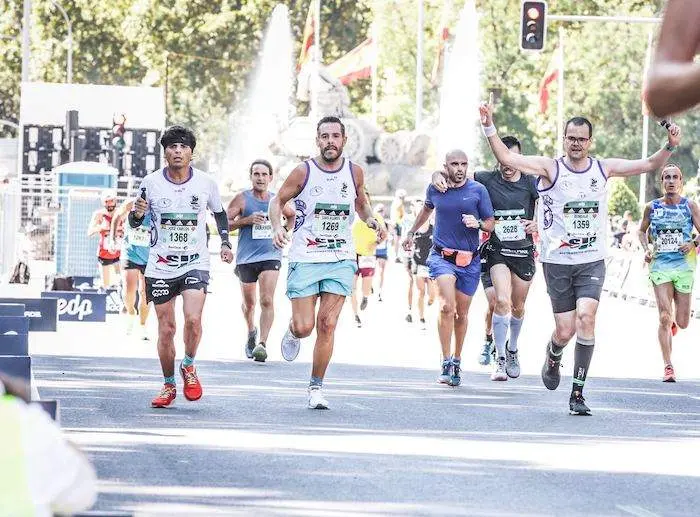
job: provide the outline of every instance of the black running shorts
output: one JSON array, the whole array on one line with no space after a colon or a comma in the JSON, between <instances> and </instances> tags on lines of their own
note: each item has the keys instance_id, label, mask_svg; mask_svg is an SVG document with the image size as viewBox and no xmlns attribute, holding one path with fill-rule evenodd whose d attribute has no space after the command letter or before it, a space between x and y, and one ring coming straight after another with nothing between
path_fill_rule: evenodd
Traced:
<instances>
[{"instance_id":1,"label":"black running shorts","mask_svg":"<svg viewBox=\"0 0 700 517\"><path fill-rule=\"evenodd\" d=\"M521 279L527 282L531 281L536 271L534 255L534 248L525 248L516 250L501 248L489 244L485 247L487 271L490 271L491 267L497 264L503 264L507 266L510 271L514 273Z\"/></svg>"},{"instance_id":2,"label":"black running shorts","mask_svg":"<svg viewBox=\"0 0 700 517\"><path fill-rule=\"evenodd\" d=\"M97 259L101 266L109 266L120 262L120 257L112 258L103 258L98 256Z\"/></svg>"},{"instance_id":3,"label":"black running shorts","mask_svg":"<svg viewBox=\"0 0 700 517\"><path fill-rule=\"evenodd\" d=\"M234 271L242 283L256 283L261 273L265 271L279 271L281 267L281 261L277 260L264 260L266 261L255 262L253 263L239 264L235 267Z\"/></svg>"},{"instance_id":4,"label":"black running shorts","mask_svg":"<svg viewBox=\"0 0 700 517\"><path fill-rule=\"evenodd\" d=\"M142 274L145 273L146 264L139 264L127 259L124 263L123 265L123 269L126 270L136 269L140 271Z\"/></svg>"},{"instance_id":5,"label":"black running shorts","mask_svg":"<svg viewBox=\"0 0 700 517\"><path fill-rule=\"evenodd\" d=\"M146 298L148 303L152 302L156 305L166 303L186 290L195 289L206 291L209 280L209 272L201 270L192 270L176 278L170 279L159 279L151 277L145 277L146 287Z\"/></svg>"},{"instance_id":6,"label":"black running shorts","mask_svg":"<svg viewBox=\"0 0 700 517\"><path fill-rule=\"evenodd\" d=\"M594 262L574 265L562 264L543 263L543 271L554 314L568 312L576 309L576 301L581 298L588 298L599 300L605 278L606 269L604 259Z\"/></svg>"}]
</instances>

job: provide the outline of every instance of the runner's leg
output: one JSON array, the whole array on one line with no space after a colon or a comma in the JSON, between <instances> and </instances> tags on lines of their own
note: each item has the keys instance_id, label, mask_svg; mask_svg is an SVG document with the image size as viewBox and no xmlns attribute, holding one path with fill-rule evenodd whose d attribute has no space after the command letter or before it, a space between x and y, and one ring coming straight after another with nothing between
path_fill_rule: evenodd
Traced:
<instances>
[{"instance_id":1,"label":"runner's leg","mask_svg":"<svg viewBox=\"0 0 700 517\"><path fill-rule=\"evenodd\" d=\"M274 295L279 275L279 270L269 270L261 272L258 279L260 294L260 306L261 310L260 319L260 336L259 341L263 343L267 343L269 333L274 320Z\"/></svg>"},{"instance_id":2,"label":"runner's leg","mask_svg":"<svg viewBox=\"0 0 700 517\"><path fill-rule=\"evenodd\" d=\"M672 351L672 341L671 328L674 316L673 313L674 287L672 282L667 282L653 286L659 315L658 338L664 363L664 366L672 365L671 355Z\"/></svg>"},{"instance_id":3,"label":"runner's leg","mask_svg":"<svg viewBox=\"0 0 700 517\"><path fill-rule=\"evenodd\" d=\"M254 323L254 317L256 301L256 282L240 282L242 297L242 303L241 308L246 322L249 335L254 332L255 328Z\"/></svg>"},{"instance_id":4,"label":"runner's leg","mask_svg":"<svg viewBox=\"0 0 700 517\"><path fill-rule=\"evenodd\" d=\"M451 356L451 344L455 325L456 305L456 278L452 275L441 275L436 278L440 308L438 323L438 331L443 360L449 360Z\"/></svg>"},{"instance_id":5,"label":"runner's leg","mask_svg":"<svg viewBox=\"0 0 700 517\"><path fill-rule=\"evenodd\" d=\"M525 307L525 302L527 298L532 281L526 281L517 276L514 272L511 275L511 285L512 289L511 296L511 302L512 310L510 322L510 328L508 348L512 353L518 350L518 340L524 317Z\"/></svg>"},{"instance_id":6,"label":"runner's leg","mask_svg":"<svg viewBox=\"0 0 700 517\"><path fill-rule=\"evenodd\" d=\"M146 298L145 282L145 278L143 273L137 269L138 273L139 287L138 285L139 293L139 316L140 324L143 328L145 326L150 310L150 308Z\"/></svg>"},{"instance_id":7,"label":"runner's leg","mask_svg":"<svg viewBox=\"0 0 700 517\"><path fill-rule=\"evenodd\" d=\"M468 312L473 297L467 295L456 289L456 311L454 323L454 335L455 339L454 352L453 356L456 360L460 360L468 326Z\"/></svg>"},{"instance_id":8,"label":"runner's leg","mask_svg":"<svg viewBox=\"0 0 700 517\"><path fill-rule=\"evenodd\" d=\"M155 310L158 323L158 337L157 350L163 373L167 384L171 378L174 385L174 364L176 353L174 342L176 327L174 307L175 307L175 297L166 302L155 305Z\"/></svg>"},{"instance_id":9,"label":"runner's leg","mask_svg":"<svg viewBox=\"0 0 700 517\"><path fill-rule=\"evenodd\" d=\"M136 293L138 289L140 272L138 269L125 269L123 274L125 284L124 295L124 301L127 313L129 317L136 318L136 310L135 306L136 300Z\"/></svg>"},{"instance_id":10,"label":"runner's leg","mask_svg":"<svg viewBox=\"0 0 700 517\"><path fill-rule=\"evenodd\" d=\"M418 311L421 322L423 322L425 318L425 299L427 284L427 279L420 277L416 277L416 287L418 294Z\"/></svg>"},{"instance_id":11,"label":"runner's leg","mask_svg":"<svg viewBox=\"0 0 700 517\"><path fill-rule=\"evenodd\" d=\"M505 351L506 343L510 321L511 303L511 273L507 265L501 263L492 265L490 269L490 274L495 290L495 304L493 318L493 332L496 350L497 364L502 358L505 362Z\"/></svg>"},{"instance_id":12,"label":"runner's leg","mask_svg":"<svg viewBox=\"0 0 700 517\"><path fill-rule=\"evenodd\" d=\"M326 292L320 293L320 303L316 322L317 336L313 354L312 378L323 379L332 355L334 343L334 336L338 318L345 301L345 296Z\"/></svg>"},{"instance_id":13,"label":"runner's leg","mask_svg":"<svg viewBox=\"0 0 700 517\"><path fill-rule=\"evenodd\" d=\"M319 296L317 295L310 296L291 299L292 309L292 317L290 325L290 329L294 337L299 338L304 338L309 336L312 332L314 328L316 302Z\"/></svg>"},{"instance_id":14,"label":"runner's leg","mask_svg":"<svg viewBox=\"0 0 700 517\"><path fill-rule=\"evenodd\" d=\"M202 336L202 315L204 303L206 299L206 291L202 289L188 289L181 292L183 303L184 323L183 338L185 346L185 353L187 357L194 359Z\"/></svg>"}]
</instances>

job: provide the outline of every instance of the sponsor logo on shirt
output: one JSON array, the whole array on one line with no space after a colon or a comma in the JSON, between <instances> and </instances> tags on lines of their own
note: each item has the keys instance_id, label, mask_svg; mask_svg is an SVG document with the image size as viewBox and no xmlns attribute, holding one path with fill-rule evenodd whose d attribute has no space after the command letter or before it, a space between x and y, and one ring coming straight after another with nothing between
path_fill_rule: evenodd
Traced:
<instances>
[{"instance_id":1,"label":"sponsor logo on shirt","mask_svg":"<svg viewBox=\"0 0 700 517\"><path fill-rule=\"evenodd\" d=\"M188 265L199 260L200 256L199 252L191 255L167 255L164 257L158 254L157 264L164 264L169 267L180 268Z\"/></svg>"},{"instance_id":2,"label":"sponsor logo on shirt","mask_svg":"<svg viewBox=\"0 0 700 517\"><path fill-rule=\"evenodd\" d=\"M344 239L326 239L318 237L313 239L307 237L307 248L326 249L332 250L335 249L339 249L348 242Z\"/></svg>"}]
</instances>

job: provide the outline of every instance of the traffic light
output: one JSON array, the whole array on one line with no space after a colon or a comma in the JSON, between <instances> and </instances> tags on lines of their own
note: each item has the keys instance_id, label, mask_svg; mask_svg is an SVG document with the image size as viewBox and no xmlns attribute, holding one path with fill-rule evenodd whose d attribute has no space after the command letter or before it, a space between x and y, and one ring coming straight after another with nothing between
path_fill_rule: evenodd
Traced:
<instances>
[{"instance_id":1,"label":"traffic light","mask_svg":"<svg viewBox=\"0 0 700 517\"><path fill-rule=\"evenodd\" d=\"M125 127L126 117L124 113L120 114L115 114L113 117L112 140L113 148L118 151L122 151L125 146L124 133L125 135Z\"/></svg>"},{"instance_id":2,"label":"traffic light","mask_svg":"<svg viewBox=\"0 0 700 517\"><path fill-rule=\"evenodd\" d=\"M547 4L546 1L523 1L521 12L521 34L520 47L524 50L542 50L545 43L547 26L546 21Z\"/></svg>"}]
</instances>

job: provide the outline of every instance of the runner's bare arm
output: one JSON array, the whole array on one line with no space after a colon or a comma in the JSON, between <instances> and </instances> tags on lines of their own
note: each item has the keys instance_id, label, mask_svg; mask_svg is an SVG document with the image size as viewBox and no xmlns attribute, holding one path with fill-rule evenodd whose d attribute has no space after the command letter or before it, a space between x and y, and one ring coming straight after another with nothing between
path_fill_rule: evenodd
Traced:
<instances>
[{"instance_id":1,"label":"runner's bare arm","mask_svg":"<svg viewBox=\"0 0 700 517\"><path fill-rule=\"evenodd\" d=\"M434 209L429 207L424 204L421 210L417 216L415 222L411 228L408 232L407 236L410 235L412 236L418 229L422 227L429 218L433 210Z\"/></svg>"},{"instance_id":2,"label":"runner's bare arm","mask_svg":"<svg viewBox=\"0 0 700 517\"><path fill-rule=\"evenodd\" d=\"M651 204L646 204L639 229L637 233L641 246L645 253L649 252L649 246L648 231L650 223Z\"/></svg>"},{"instance_id":3,"label":"runner's bare arm","mask_svg":"<svg viewBox=\"0 0 700 517\"><path fill-rule=\"evenodd\" d=\"M695 228L699 235L693 241L696 247L700 246L700 205L698 205L697 201L689 200L689 204L691 211L691 215L693 224Z\"/></svg>"},{"instance_id":4,"label":"runner's bare arm","mask_svg":"<svg viewBox=\"0 0 700 517\"><path fill-rule=\"evenodd\" d=\"M665 12L653 65L649 71L646 95L650 110L658 117L663 117L686 110L700 102L700 64L693 63L693 58L700 48L700 3L696 0L669 0Z\"/></svg>"},{"instance_id":5,"label":"runner's bare arm","mask_svg":"<svg viewBox=\"0 0 700 517\"><path fill-rule=\"evenodd\" d=\"M87 233L88 236L93 236L100 233L101 229L102 222L104 215L99 211L94 212L89 225Z\"/></svg>"},{"instance_id":6,"label":"runner's bare arm","mask_svg":"<svg viewBox=\"0 0 700 517\"><path fill-rule=\"evenodd\" d=\"M645 159L630 160L615 158L602 160L603 169L607 177L628 177L642 174L660 169L669 159L673 151L668 148L674 149L680 144L681 138L681 131L679 126L672 123L668 129L668 142L658 151L651 156Z\"/></svg>"},{"instance_id":7,"label":"runner's bare arm","mask_svg":"<svg viewBox=\"0 0 700 517\"><path fill-rule=\"evenodd\" d=\"M556 163L554 159L542 156L529 156L511 152L503 142L495 131L493 120L493 105L491 100L487 103L482 103L479 108L482 126L486 132L490 129L494 132L487 139L494 155L498 162L502 165L516 169L526 174L546 177L551 182L555 182L556 167Z\"/></svg>"},{"instance_id":8,"label":"runner's bare arm","mask_svg":"<svg viewBox=\"0 0 700 517\"><path fill-rule=\"evenodd\" d=\"M282 212L282 207L292 200L301 192L306 181L307 173L307 164L301 163L292 171L286 179L276 195L271 200L269 206L269 218L271 223L273 235L273 241L278 248L282 248L289 240L286 231L282 226L281 218Z\"/></svg>"},{"instance_id":9,"label":"runner's bare arm","mask_svg":"<svg viewBox=\"0 0 700 517\"><path fill-rule=\"evenodd\" d=\"M377 231L380 238L386 236L387 232L386 226L375 219L369 199L365 193L364 178L364 172L362 168L353 163L351 166L351 173L355 183L356 191L355 210L363 221L371 228Z\"/></svg>"},{"instance_id":10,"label":"runner's bare arm","mask_svg":"<svg viewBox=\"0 0 700 517\"><path fill-rule=\"evenodd\" d=\"M127 200L122 203L117 209L115 214L111 221L110 236L111 239L114 240L117 234L117 230L122 222L126 217L131 210L133 206L133 200Z\"/></svg>"},{"instance_id":11,"label":"runner's bare arm","mask_svg":"<svg viewBox=\"0 0 700 517\"><path fill-rule=\"evenodd\" d=\"M244 226L252 224L250 217L242 217L245 201L243 193L239 193L231 200L227 208L227 215L229 231L234 231Z\"/></svg>"},{"instance_id":12,"label":"runner's bare arm","mask_svg":"<svg viewBox=\"0 0 700 517\"><path fill-rule=\"evenodd\" d=\"M286 203L282 209L282 213L285 219L284 227L288 231L294 227L295 222L296 212L294 206L291 201Z\"/></svg>"}]
</instances>

